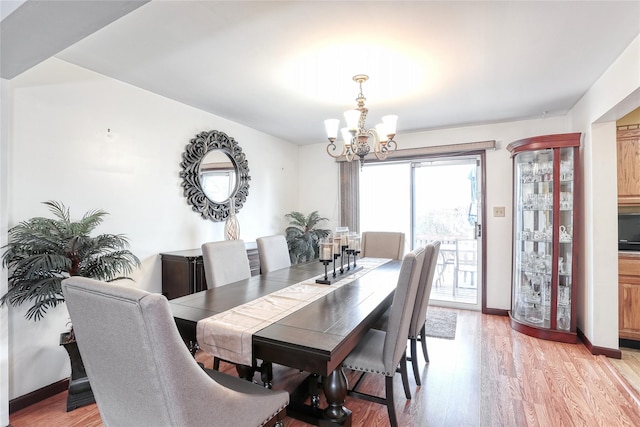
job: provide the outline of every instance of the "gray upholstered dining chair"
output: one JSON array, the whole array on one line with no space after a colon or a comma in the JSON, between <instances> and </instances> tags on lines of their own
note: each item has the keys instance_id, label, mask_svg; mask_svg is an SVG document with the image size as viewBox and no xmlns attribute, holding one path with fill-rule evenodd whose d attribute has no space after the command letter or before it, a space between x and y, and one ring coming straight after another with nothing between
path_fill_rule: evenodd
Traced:
<instances>
[{"instance_id":1,"label":"gray upholstered dining chair","mask_svg":"<svg viewBox=\"0 0 640 427\"><path fill-rule=\"evenodd\" d=\"M62 287L80 351L104 426L177 426L282 425L288 402L288 392L275 392L247 381L218 372L202 369L191 355L180 337L167 300L164 296L129 287L106 283L91 279L74 276L63 281Z\"/></svg>"},{"instance_id":2,"label":"gray upholstered dining chair","mask_svg":"<svg viewBox=\"0 0 640 427\"><path fill-rule=\"evenodd\" d=\"M343 362L343 367L354 370L364 372L348 393L353 396L378 403L386 404L390 421L392 427L397 427L397 419L395 411L393 383L394 376L399 367L403 380L404 390L407 400L411 398L408 386L406 367L406 356L407 336L416 297L419 280L425 256L424 248L419 248L404 256L393 300L389 314L388 326L386 331L370 329L354 349ZM385 398L356 391L366 372L383 374L385 378Z\"/></svg>"},{"instance_id":3,"label":"gray upholstered dining chair","mask_svg":"<svg viewBox=\"0 0 640 427\"><path fill-rule=\"evenodd\" d=\"M203 261L207 286L208 289L221 286L252 277L245 244L243 240L225 240L227 241L210 242L202 244Z\"/></svg>"},{"instance_id":4,"label":"gray upholstered dining chair","mask_svg":"<svg viewBox=\"0 0 640 427\"><path fill-rule=\"evenodd\" d=\"M417 351L417 341L420 340L425 360L428 364L429 360L426 343L426 318L430 295L434 278L438 255L441 242L438 241L428 243L425 249L425 259L422 270L414 308L409 329L410 351L414 377L419 387L421 383L418 366Z\"/></svg>"},{"instance_id":5,"label":"gray upholstered dining chair","mask_svg":"<svg viewBox=\"0 0 640 427\"><path fill-rule=\"evenodd\" d=\"M226 285L241 280L251 278L251 272L245 245L244 240L226 240L224 241L210 242L202 244L203 263L207 285L207 289ZM214 355L213 367L216 372L219 368L221 359Z\"/></svg>"},{"instance_id":6,"label":"gray upholstered dining chair","mask_svg":"<svg viewBox=\"0 0 640 427\"><path fill-rule=\"evenodd\" d=\"M361 243L362 251L360 255L362 257L391 258L391 259L400 260L403 258L404 251L405 237L404 233L400 232L367 231L362 233L362 239Z\"/></svg>"},{"instance_id":7,"label":"gray upholstered dining chair","mask_svg":"<svg viewBox=\"0 0 640 427\"><path fill-rule=\"evenodd\" d=\"M260 267L261 273L266 273L291 266L291 262L287 242L284 235L276 235L257 238L256 240L260 263Z\"/></svg>"},{"instance_id":8,"label":"gray upholstered dining chair","mask_svg":"<svg viewBox=\"0 0 640 427\"><path fill-rule=\"evenodd\" d=\"M414 377L417 385L421 385L418 363L417 352L417 340L421 341L421 345L426 362L428 363L429 359L426 344L426 317L430 295L434 278L441 241L434 241L427 244L425 248L425 257L420 276L416 298L408 333L408 338L410 342L410 360L412 364ZM388 309L375 325L374 329L387 330L390 311Z\"/></svg>"}]
</instances>

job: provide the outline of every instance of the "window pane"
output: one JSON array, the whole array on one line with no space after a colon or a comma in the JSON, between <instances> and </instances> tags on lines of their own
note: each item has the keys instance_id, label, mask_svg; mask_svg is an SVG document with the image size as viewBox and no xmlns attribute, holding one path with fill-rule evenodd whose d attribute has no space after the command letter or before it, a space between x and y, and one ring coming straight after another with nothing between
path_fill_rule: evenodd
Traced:
<instances>
[{"instance_id":1,"label":"window pane","mask_svg":"<svg viewBox=\"0 0 640 427\"><path fill-rule=\"evenodd\" d=\"M365 165L361 171L360 180L360 221L361 231L397 231L405 233L405 242L409 243L411 234L410 215L411 189L410 164L406 163L394 164L390 163Z\"/></svg>"}]
</instances>

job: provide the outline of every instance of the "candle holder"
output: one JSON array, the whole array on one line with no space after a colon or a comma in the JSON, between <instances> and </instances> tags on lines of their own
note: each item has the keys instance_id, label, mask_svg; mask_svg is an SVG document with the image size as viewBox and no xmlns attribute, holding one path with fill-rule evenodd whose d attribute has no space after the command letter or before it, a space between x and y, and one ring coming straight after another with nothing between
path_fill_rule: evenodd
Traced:
<instances>
[{"instance_id":1,"label":"candle holder","mask_svg":"<svg viewBox=\"0 0 640 427\"><path fill-rule=\"evenodd\" d=\"M345 270L344 263L344 254L346 253L348 246L341 245L340 264L340 274L344 274ZM346 270L348 270L350 266L349 265L349 261L347 258L347 265Z\"/></svg>"},{"instance_id":2,"label":"candle holder","mask_svg":"<svg viewBox=\"0 0 640 427\"><path fill-rule=\"evenodd\" d=\"M320 261L324 266L324 279L317 279L315 283L324 284L331 284L332 280L329 279L328 274L328 266L333 260L333 243L327 238L321 238L319 244L319 255Z\"/></svg>"},{"instance_id":3,"label":"candle holder","mask_svg":"<svg viewBox=\"0 0 640 427\"><path fill-rule=\"evenodd\" d=\"M351 264L351 255L353 255L354 251L352 248L347 248L345 252L347 253L347 270L351 270L352 269Z\"/></svg>"},{"instance_id":4,"label":"candle holder","mask_svg":"<svg viewBox=\"0 0 640 427\"><path fill-rule=\"evenodd\" d=\"M321 284L325 284L329 285L333 283L333 279L332 281L328 276L328 265L333 261L329 260L320 260L321 263L323 263L325 272L324 273L324 278L322 279L316 279L316 283Z\"/></svg>"},{"instance_id":5,"label":"candle holder","mask_svg":"<svg viewBox=\"0 0 640 427\"><path fill-rule=\"evenodd\" d=\"M363 267L361 266L357 266L356 261L356 257L358 253L360 253L361 252L354 249L350 249L348 250L347 251L348 255L353 255L353 265L349 264L349 266L347 269L351 275L363 269Z\"/></svg>"},{"instance_id":6,"label":"candle holder","mask_svg":"<svg viewBox=\"0 0 640 427\"><path fill-rule=\"evenodd\" d=\"M337 227L335 231L335 235L334 239L338 239L339 243L340 253L340 274L344 274L345 269L344 262L344 255L345 251L348 247L348 236L349 234L348 227ZM347 270L349 266L347 263Z\"/></svg>"},{"instance_id":7,"label":"candle holder","mask_svg":"<svg viewBox=\"0 0 640 427\"><path fill-rule=\"evenodd\" d=\"M353 243L353 247L352 245L354 257L353 266L354 270L357 266L357 261L356 263L357 256L361 251L361 237L358 233L353 233L352 239Z\"/></svg>"},{"instance_id":8,"label":"candle holder","mask_svg":"<svg viewBox=\"0 0 640 427\"><path fill-rule=\"evenodd\" d=\"M346 240L347 244L344 246L344 235L342 241L343 246L343 250L347 255L347 261L346 270L351 274L362 269L362 267L357 265L357 255L361 252L360 237L358 233L354 232L352 233L348 233ZM351 262L351 257L353 257L353 262Z\"/></svg>"},{"instance_id":9,"label":"candle holder","mask_svg":"<svg viewBox=\"0 0 640 427\"><path fill-rule=\"evenodd\" d=\"M340 255L339 256L340 250L340 239L335 237L334 236L331 240L332 244L332 249L333 271L333 278L337 277L336 276L336 261Z\"/></svg>"}]
</instances>

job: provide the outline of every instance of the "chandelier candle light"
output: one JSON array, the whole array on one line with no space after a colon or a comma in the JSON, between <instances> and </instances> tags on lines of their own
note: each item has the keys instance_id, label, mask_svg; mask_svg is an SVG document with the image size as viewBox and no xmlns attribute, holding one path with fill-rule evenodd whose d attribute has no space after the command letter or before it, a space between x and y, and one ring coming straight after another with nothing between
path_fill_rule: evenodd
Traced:
<instances>
[{"instance_id":1,"label":"chandelier candle light","mask_svg":"<svg viewBox=\"0 0 640 427\"><path fill-rule=\"evenodd\" d=\"M349 163L358 156L362 167L366 156L371 150L369 138L373 141L373 153L380 160L386 159L389 152L397 149L397 144L394 139L396 133L397 115L389 115L382 117L382 123L376 125L375 129L365 129L365 123L368 110L365 106L366 99L362 92L362 84L368 80L369 76L361 74L353 77L353 80L359 84L360 91L357 98L357 108L344 113L347 124L346 128L340 129L344 140L342 152L338 154L333 154L336 150L336 141L340 121L336 119L329 119L324 121L328 138L330 142L327 147L327 153L334 158L344 156Z\"/></svg>"}]
</instances>

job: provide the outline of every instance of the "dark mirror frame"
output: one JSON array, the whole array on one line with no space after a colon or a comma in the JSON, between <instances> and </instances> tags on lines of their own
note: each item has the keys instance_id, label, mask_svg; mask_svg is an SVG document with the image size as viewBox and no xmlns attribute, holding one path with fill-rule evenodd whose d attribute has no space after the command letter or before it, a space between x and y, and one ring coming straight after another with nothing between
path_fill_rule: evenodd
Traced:
<instances>
[{"instance_id":1,"label":"dark mirror frame","mask_svg":"<svg viewBox=\"0 0 640 427\"><path fill-rule=\"evenodd\" d=\"M243 205L248 195L250 177L248 163L242 149L234 139L223 132L213 130L206 132L202 132L196 135L185 148L182 158L180 176L183 180L182 185L184 195L194 211L198 212L203 218L215 221L224 221L228 218L232 199L236 214ZM214 202L206 196L203 190L200 179L200 165L205 156L212 150L220 150L230 158L234 166L237 177L236 190L228 199L222 202Z\"/></svg>"}]
</instances>

